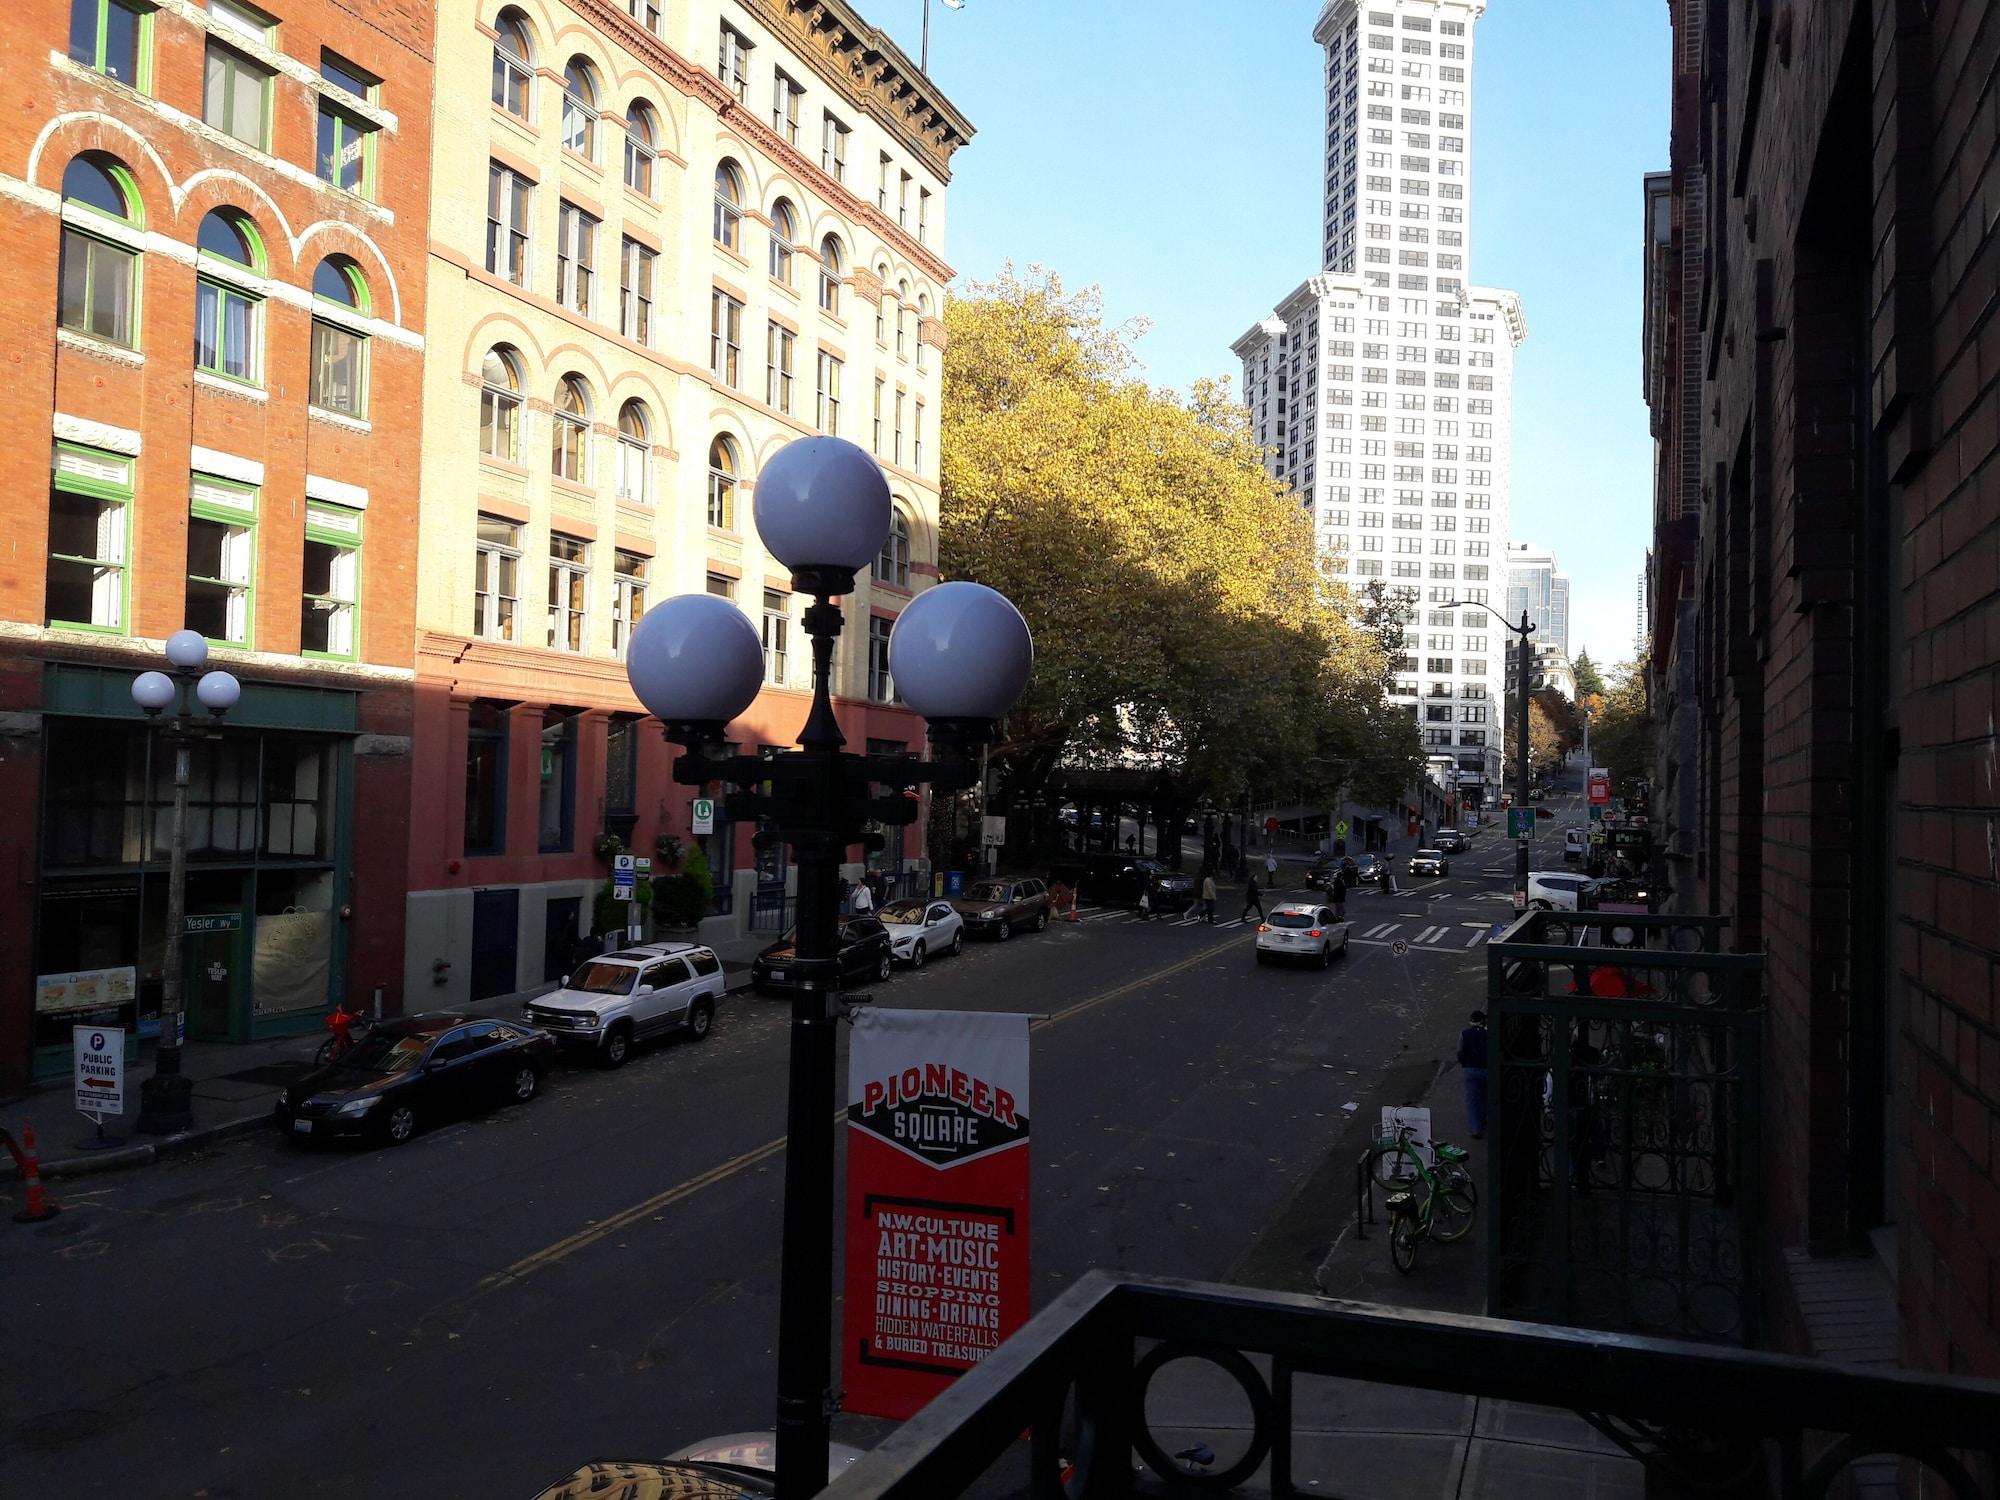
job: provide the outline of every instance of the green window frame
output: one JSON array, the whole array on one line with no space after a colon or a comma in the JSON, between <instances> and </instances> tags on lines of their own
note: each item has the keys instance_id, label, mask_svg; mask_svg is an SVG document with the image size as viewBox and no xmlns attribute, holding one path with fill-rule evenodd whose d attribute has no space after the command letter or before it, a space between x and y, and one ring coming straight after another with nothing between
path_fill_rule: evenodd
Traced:
<instances>
[{"instance_id":1,"label":"green window frame","mask_svg":"<svg viewBox=\"0 0 2000 1500\"><path fill-rule=\"evenodd\" d=\"M213 644L249 649L254 645L255 592L255 563L259 491L257 486L197 471L191 476L184 621Z\"/></svg>"},{"instance_id":2,"label":"green window frame","mask_svg":"<svg viewBox=\"0 0 2000 1500\"><path fill-rule=\"evenodd\" d=\"M216 278L198 277L194 363L197 370L242 384L262 386L261 333L263 299Z\"/></svg>"},{"instance_id":3,"label":"green window frame","mask_svg":"<svg viewBox=\"0 0 2000 1500\"><path fill-rule=\"evenodd\" d=\"M132 0L71 0L70 59L112 80L143 93L152 92L153 6Z\"/></svg>"},{"instance_id":4,"label":"green window frame","mask_svg":"<svg viewBox=\"0 0 2000 1500\"><path fill-rule=\"evenodd\" d=\"M326 502L307 501L306 517L300 643L300 654L307 658L352 661L358 659L360 631L360 581L363 512Z\"/></svg>"},{"instance_id":5,"label":"green window frame","mask_svg":"<svg viewBox=\"0 0 2000 1500\"><path fill-rule=\"evenodd\" d=\"M129 617L129 533L135 464L133 457L83 445L59 442L55 446L52 463L49 559L45 582L45 620L48 625L111 634L125 634ZM87 599L88 609L67 609L61 606Z\"/></svg>"},{"instance_id":6,"label":"green window frame","mask_svg":"<svg viewBox=\"0 0 2000 1500\"><path fill-rule=\"evenodd\" d=\"M258 150L269 151L274 73L268 68L212 36L207 43L204 62L203 122Z\"/></svg>"},{"instance_id":7,"label":"green window frame","mask_svg":"<svg viewBox=\"0 0 2000 1500\"><path fill-rule=\"evenodd\" d=\"M140 324L140 251L89 228L89 220L136 230L142 229L137 186L125 166L97 153L87 153L66 170L59 278L59 322L65 330L128 348L137 348ZM69 178L81 169L98 172L122 204L117 210L93 200L95 189L86 183L72 196ZM88 222L72 223L73 213Z\"/></svg>"},{"instance_id":8,"label":"green window frame","mask_svg":"<svg viewBox=\"0 0 2000 1500\"><path fill-rule=\"evenodd\" d=\"M378 193L377 158L379 127L322 96L317 130L316 171L321 180L372 202Z\"/></svg>"}]
</instances>

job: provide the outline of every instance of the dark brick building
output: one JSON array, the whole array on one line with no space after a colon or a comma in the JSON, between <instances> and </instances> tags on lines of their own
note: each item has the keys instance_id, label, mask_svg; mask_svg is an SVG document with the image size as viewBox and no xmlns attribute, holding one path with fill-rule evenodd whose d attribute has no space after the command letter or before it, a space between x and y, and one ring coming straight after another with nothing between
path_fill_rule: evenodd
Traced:
<instances>
[{"instance_id":1,"label":"dark brick building","mask_svg":"<svg viewBox=\"0 0 2000 1500\"><path fill-rule=\"evenodd\" d=\"M1649 185L1648 390L1659 453L1653 568L1653 683L1668 836L1686 862L1681 904L1730 918L1733 947L1767 952L1764 1195L1775 1248L1765 1272L1779 1341L1843 1358L1866 1354L1869 1289L1900 1310L1902 1360L1937 1370L2000 1376L2000 1025L1994 992L2000 915L2000 252L1991 228L2000 191L2000 10L1982 0L1670 0L1675 32L1672 169ZM1828 1275L1838 1276L1854 1337L1817 1315Z\"/></svg>"},{"instance_id":2,"label":"dark brick building","mask_svg":"<svg viewBox=\"0 0 2000 1500\"><path fill-rule=\"evenodd\" d=\"M129 695L134 674L163 664L162 639L184 626L201 631L244 692L226 727L194 749L185 967L190 1035L232 1041L315 1027L332 996L399 998L407 874L397 841L358 835L368 812L399 826L407 811L432 75L432 7L417 0L30 0L8 7L0 81L13 105L0 129L0 234L10 253L0 297L0 343L9 385L0 602L0 844L0 1093L67 1067L71 1024L126 1025L129 1039L158 1031L172 772Z\"/></svg>"}]
</instances>

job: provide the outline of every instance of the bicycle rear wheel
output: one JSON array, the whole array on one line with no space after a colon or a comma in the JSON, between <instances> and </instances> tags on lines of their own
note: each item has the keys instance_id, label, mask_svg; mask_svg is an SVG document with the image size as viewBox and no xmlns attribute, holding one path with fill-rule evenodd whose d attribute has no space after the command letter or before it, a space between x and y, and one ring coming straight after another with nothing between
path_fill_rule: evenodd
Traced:
<instances>
[{"instance_id":1,"label":"bicycle rear wheel","mask_svg":"<svg viewBox=\"0 0 2000 1500\"><path fill-rule=\"evenodd\" d=\"M1476 1183L1472 1173L1462 1162L1439 1166L1438 1174L1444 1186L1457 1190L1476 1206L1478 1199Z\"/></svg>"},{"instance_id":2,"label":"bicycle rear wheel","mask_svg":"<svg viewBox=\"0 0 2000 1500\"><path fill-rule=\"evenodd\" d=\"M1430 1201L1430 1233L1442 1242L1452 1242L1461 1238L1470 1230L1476 1216L1476 1203L1455 1186L1443 1185L1435 1190Z\"/></svg>"}]
</instances>

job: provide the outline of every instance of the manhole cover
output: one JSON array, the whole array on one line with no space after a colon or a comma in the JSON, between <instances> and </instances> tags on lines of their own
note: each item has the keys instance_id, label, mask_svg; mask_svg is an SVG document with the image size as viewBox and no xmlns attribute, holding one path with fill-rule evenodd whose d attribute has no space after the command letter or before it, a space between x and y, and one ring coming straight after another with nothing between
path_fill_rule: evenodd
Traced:
<instances>
[{"instance_id":1,"label":"manhole cover","mask_svg":"<svg viewBox=\"0 0 2000 1500\"><path fill-rule=\"evenodd\" d=\"M100 1410L79 1408L60 1410L35 1416L17 1424L14 1429L15 1439L24 1447L43 1450L52 1450L97 1436L110 1425L109 1413Z\"/></svg>"}]
</instances>

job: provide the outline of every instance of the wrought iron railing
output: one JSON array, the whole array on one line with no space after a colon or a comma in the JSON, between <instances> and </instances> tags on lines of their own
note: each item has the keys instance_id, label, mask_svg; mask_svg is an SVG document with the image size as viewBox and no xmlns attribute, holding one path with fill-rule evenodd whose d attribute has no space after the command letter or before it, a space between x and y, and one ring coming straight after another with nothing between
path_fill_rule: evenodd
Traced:
<instances>
[{"instance_id":1,"label":"wrought iron railing","mask_svg":"<svg viewBox=\"0 0 2000 1500\"><path fill-rule=\"evenodd\" d=\"M1114 1500L1134 1493L1134 1452L1169 1485L1223 1492L1262 1469L1274 1497L1347 1493L1342 1474L1300 1475L1292 1422L1295 1381L1301 1376L1343 1378L1376 1385L1463 1394L1575 1411L1648 1469L1648 1494L1768 1495L1803 1500L1826 1496L1852 1463L1888 1453L1926 1465L1932 1492L1976 1500L2000 1473L2000 1383L1875 1371L1702 1344L1607 1335L1538 1324L1397 1309L1250 1289L1091 1272L838 1479L823 1500L941 1500L973 1491L1048 1500ZM1199 1476L1165 1450L1175 1441L1149 1427L1147 1392L1158 1372L1183 1359L1206 1360L1233 1385L1250 1420L1237 1448ZM1321 1460L1338 1462L1337 1436Z\"/></svg>"},{"instance_id":2,"label":"wrought iron railing","mask_svg":"<svg viewBox=\"0 0 2000 1500\"><path fill-rule=\"evenodd\" d=\"M757 889L752 892L748 929L752 932L781 933L788 929L791 919L792 898L783 887L776 887L769 889Z\"/></svg>"},{"instance_id":3,"label":"wrought iron railing","mask_svg":"<svg viewBox=\"0 0 2000 1500\"><path fill-rule=\"evenodd\" d=\"M1756 1001L1761 956L1720 953L1721 919L1630 914L1531 912L1488 946L1491 1121L1488 1309L1495 1313L1557 1323L1757 1344L1762 1324L1757 1285L1763 1217L1756 1185L1760 1157L1762 1012Z\"/></svg>"}]
</instances>

